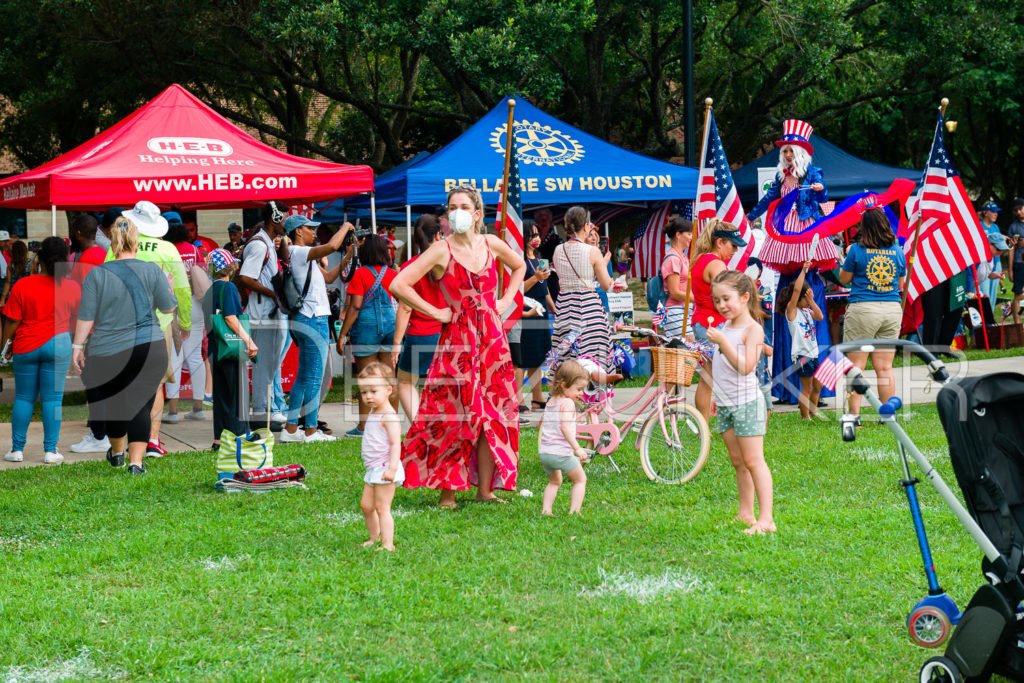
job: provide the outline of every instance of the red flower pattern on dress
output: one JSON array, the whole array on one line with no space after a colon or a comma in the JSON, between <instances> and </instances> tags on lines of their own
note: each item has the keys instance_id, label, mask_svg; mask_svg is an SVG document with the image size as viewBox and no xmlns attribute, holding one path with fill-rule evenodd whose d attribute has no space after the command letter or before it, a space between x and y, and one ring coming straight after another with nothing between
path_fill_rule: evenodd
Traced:
<instances>
[{"instance_id":1,"label":"red flower pattern on dress","mask_svg":"<svg viewBox=\"0 0 1024 683\"><path fill-rule=\"evenodd\" d=\"M465 490L478 484L476 454L479 435L486 438L495 462L493 489L514 490L516 486L519 442L518 406L515 397L515 377L508 342L495 306L499 271L489 248L487 262L479 274L469 271L453 257L449 246L449 263L440 281L441 290L453 313L452 321L443 327L421 398L419 410L402 446L402 458L406 474L405 487Z\"/></svg>"}]
</instances>

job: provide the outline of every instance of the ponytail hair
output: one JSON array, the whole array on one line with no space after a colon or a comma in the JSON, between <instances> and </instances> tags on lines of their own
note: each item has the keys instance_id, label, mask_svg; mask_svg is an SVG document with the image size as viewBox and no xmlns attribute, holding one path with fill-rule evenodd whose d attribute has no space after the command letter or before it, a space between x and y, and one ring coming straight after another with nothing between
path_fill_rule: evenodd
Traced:
<instances>
[{"instance_id":1,"label":"ponytail hair","mask_svg":"<svg viewBox=\"0 0 1024 683\"><path fill-rule=\"evenodd\" d=\"M736 227L730 223L715 218L706 223L700 231L693 247L693 257L695 262L698 257L704 254L711 253L715 250L716 240L725 238L715 238L713 233L717 230L728 231L736 230Z\"/></svg>"},{"instance_id":2,"label":"ponytail hair","mask_svg":"<svg viewBox=\"0 0 1024 683\"><path fill-rule=\"evenodd\" d=\"M110 231L111 251L114 258L119 257L122 253L129 252L134 252L138 250L139 242L139 236L137 228L131 220L123 216L119 216L114 222Z\"/></svg>"},{"instance_id":3,"label":"ponytail hair","mask_svg":"<svg viewBox=\"0 0 1024 683\"><path fill-rule=\"evenodd\" d=\"M441 227L439 219L436 215L430 214L423 214L417 220L414 226L412 237L413 247L413 255L416 256L426 251L435 240L436 236L440 233Z\"/></svg>"},{"instance_id":4,"label":"ponytail hair","mask_svg":"<svg viewBox=\"0 0 1024 683\"><path fill-rule=\"evenodd\" d=\"M712 280L712 288L716 285L724 285L741 294L749 294L748 307L751 316L755 321L759 322L766 317L761 307L760 299L755 282L746 273L736 270L723 270Z\"/></svg>"}]
</instances>

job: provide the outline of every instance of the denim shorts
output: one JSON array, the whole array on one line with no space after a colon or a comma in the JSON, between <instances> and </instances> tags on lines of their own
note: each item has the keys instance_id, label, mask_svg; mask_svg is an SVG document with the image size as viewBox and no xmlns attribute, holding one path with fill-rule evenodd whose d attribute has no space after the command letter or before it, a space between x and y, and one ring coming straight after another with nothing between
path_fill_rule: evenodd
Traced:
<instances>
[{"instance_id":1,"label":"denim shorts","mask_svg":"<svg viewBox=\"0 0 1024 683\"><path fill-rule=\"evenodd\" d=\"M363 357L390 352L393 347L392 342L394 335L394 323L389 326L380 324L371 316L360 316L350 330L349 339L355 357Z\"/></svg>"},{"instance_id":2,"label":"denim shorts","mask_svg":"<svg viewBox=\"0 0 1024 683\"><path fill-rule=\"evenodd\" d=\"M413 375L424 376L428 373L440 337L440 333L432 335L406 335L398 362L397 369Z\"/></svg>"},{"instance_id":3,"label":"denim shorts","mask_svg":"<svg viewBox=\"0 0 1024 683\"><path fill-rule=\"evenodd\" d=\"M817 369L819 364L819 358L799 357L793 363L799 365L796 374L800 377L812 377Z\"/></svg>"}]
</instances>

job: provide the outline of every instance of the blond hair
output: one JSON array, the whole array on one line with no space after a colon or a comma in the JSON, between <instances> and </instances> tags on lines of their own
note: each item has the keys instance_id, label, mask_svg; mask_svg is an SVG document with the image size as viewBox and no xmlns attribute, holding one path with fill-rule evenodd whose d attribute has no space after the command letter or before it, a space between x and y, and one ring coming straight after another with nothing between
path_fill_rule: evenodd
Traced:
<instances>
[{"instance_id":1,"label":"blond hair","mask_svg":"<svg viewBox=\"0 0 1024 683\"><path fill-rule=\"evenodd\" d=\"M139 234L136 226L131 220L123 216L119 216L115 221L110 231L111 251L114 258L118 258L122 253L131 252L137 252L139 245Z\"/></svg>"},{"instance_id":2,"label":"blond hair","mask_svg":"<svg viewBox=\"0 0 1024 683\"><path fill-rule=\"evenodd\" d=\"M566 389L570 387L578 381L582 379L590 381L590 374L578 361L571 359L566 359L559 366L555 373L551 386L551 395L557 397L563 396Z\"/></svg>"},{"instance_id":3,"label":"blond hair","mask_svg":"<svg viewBox=\"0 0 1024 683\"><path fill-rule=\"evenodd\" d=\"M462 193L468 196L475 209L480 212L480 218L474 223L473 228L477 233L482 234L485 232L484 215L484 207L481 194L476 187L469 185L458 185L450 190L447 195L446 203L450 207L452 197L456 194Z\"/></svg>"},{"instance_id":4,"label":"blond hair","mask_svg":"<svg viewBox=\"0 0 1024 683\"><path fill-rule=\"evenodd\" d=\"M712 253L715 249L716 244L719 239L727 240L721 237L715 238L713 233L717 230L730 231L736 230L736 227L730 223L715 218L703 226L696 239L693 246L693 257L694 261L700 256L707 253Z\"/></svg>"},{"instance_id":5,"label":"blond hair","mask_svg":"<svg viewBox=\"0 0 1024 683\"><path fill-rule=\"evenodd\" d=\"M725 270L716 275L712 282L712 288L716 285L723 285L729 287L741 295L749 294L748 307L751 317L756 321L761 321L766 315L762 310L757 287L753 279L744 272L736 270Z\"/></svg>"},{"instance_id":6,"label":"blond hair","mask_svg":"<svg viewBox=\"0 0 1024 683\"><path fill-rule=\"evenodd\" d=\"M373 361L364 367L357 375L357 379L381 378L387 381L389 381L395 377L391 367L378 361Z\"/></svg>"}]
</instances>

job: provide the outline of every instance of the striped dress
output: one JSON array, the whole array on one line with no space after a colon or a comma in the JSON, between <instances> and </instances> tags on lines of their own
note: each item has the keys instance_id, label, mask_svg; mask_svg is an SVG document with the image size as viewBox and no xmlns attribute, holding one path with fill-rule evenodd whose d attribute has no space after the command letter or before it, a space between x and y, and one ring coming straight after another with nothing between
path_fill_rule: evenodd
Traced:
<instances>
[{"instance_id":1,"label":"striped dress","mask_svg":"<svg viewBox=\"0 0 1024 683\"><path fill-rule=\"evenodd\" d=\"M578 356L590 356L606 370L610 370L610 329L608 315L596 290L597 285L593 267L590 261L592 247L573 239L555 248L552 260L554 269L558 276L560 290L555 307L554 334L552 340L552 348L556 348L567 334L575 330L579 332L577 341L579 348Z\"/></svg>"},{"instance_id":2,"label":"striped dress","mask_svg":"<svg viewBox=\"0 0 1024 683\"><path fill-rule=\"evenodd\" d=\"M769 265L783 273L799 271L808 256L809 242L789 244L778 241L768 235L758 257L763 264ZM812 268L819 270L830 270L836 267L839 257L838 251L830 239L821 239L812 258ZM815 222L818 218L812 217L801 221L795 206L785 218L782 232L791 234L800 232ZM783 198L791 192L798 190L798 184L783 182L780 189L780 194ZM821 205L825 214L832 210L834 203L828 202Z\"/></svg>"}]
</instances>

